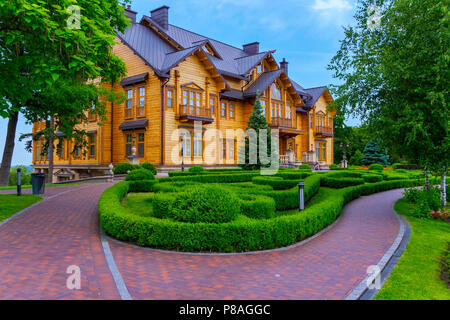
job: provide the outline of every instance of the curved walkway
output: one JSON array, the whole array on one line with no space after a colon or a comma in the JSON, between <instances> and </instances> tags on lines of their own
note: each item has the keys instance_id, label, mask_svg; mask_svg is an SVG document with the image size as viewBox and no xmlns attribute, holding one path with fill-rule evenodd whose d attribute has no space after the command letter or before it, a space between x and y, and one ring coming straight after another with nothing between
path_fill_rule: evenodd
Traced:
<instances>
[{"instance_id":1,"label":"curved walkway","mask_svg":"<svg viewBox=\"0 0 450 320\"><path fill-rule=\"evenodd\" d=\"M133 299L292 299L345 299L367 275L366 271L369 266L377 264L396 239L399 231L399 223L392 209L394 203L402 197L400 189L357 199L345 207L340 219L333 228L316 238L300 246L291 249L252 254L228 255L198 255L164 252L127 245L112 240L108 241L114 260L129 292ZM52 188L47 189L53 197L28 210L0 227L0 299L121 299L108 266L102 248L96 208L98 198L108 184ZM70 264L81 267L81 281L82 289L73 291L66 288L67 268Z\"/></svg>"}]
</instances>

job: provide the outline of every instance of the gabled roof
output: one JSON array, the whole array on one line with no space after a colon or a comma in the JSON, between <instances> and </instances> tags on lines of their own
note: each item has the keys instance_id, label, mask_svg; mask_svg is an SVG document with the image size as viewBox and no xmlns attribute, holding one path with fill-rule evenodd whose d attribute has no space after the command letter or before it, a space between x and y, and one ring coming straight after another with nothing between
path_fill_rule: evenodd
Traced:
<instances>
[{"instance_id":1,"label":"gabled roof","mask_svg":"<svg viewBox=\"0 0 450 320\"><path fill-rule=\"evenodd\" d=\"M306 101L305 102L305 107L309 108L313 108L315 104L321 96L325 93L327 93L329 97L328 99L329 101L332 100L331 95L329 95L328 90L329 89L325 86L321 86L321 87L312 88L308 89L305 89L305 92L310 95L311 99L309 99Z\"/></svg>"},{"instance_id":2,"label":"gabled roof","mask_svg":"<svg viewBox=\"0 0 450 320\"><path fill-rule=\"evenodd\" d=\"M274 68L279 68L270 51L253 54L249 54L242 49L227 44L169 24L166 30L150 17L144 15L140 23L134 23L123 33L117 33L120 40L130 48L160 77L170 78L170 70L193 54L201 53L206 59L202 58L209 68L213 67L213 72L217 72L214 77L218 77L224 82L226 91L220 94L224 97L241 100L254 97L258 90L263 93L280 75L282 81L290 83L289 90L292 95L296 93L303 104L305 109L311 109L323 93L327 92L327 100L332 100L326 87L306 89L283 73L280 69L275 71L262 73L244 92L238 90L230 89L224 77L229 77L240 80L249 81L246 75L264 59L268 59ZM203 49L206 45L208 50Z\"/></svg>"},{"instance_id":3,"label":"gabled roof","mask_svg":"<svg viewBox=\"0 0 450 320\"><path fill-rule=\"evenodd\" d=\"M124 78L120 83L121 86L126 86L138 83L145 82L148 78L149 74L147 73L149 72L145 73L129 77L128 78Z\"/></svg>"},{"instance_id":4,"label":"gabled roof","mask_svg":"<svg viewBox=\"0 0 450 320\"><path fill-rule=\"evenodd\" d=\"M247 98L256 96L257 92L259 91L260 93L264 91L281 75L282 71L280 70L275 70L277 71L265 72L263 73L245 90L244 95Z\"/></svg>"}]
</instances>

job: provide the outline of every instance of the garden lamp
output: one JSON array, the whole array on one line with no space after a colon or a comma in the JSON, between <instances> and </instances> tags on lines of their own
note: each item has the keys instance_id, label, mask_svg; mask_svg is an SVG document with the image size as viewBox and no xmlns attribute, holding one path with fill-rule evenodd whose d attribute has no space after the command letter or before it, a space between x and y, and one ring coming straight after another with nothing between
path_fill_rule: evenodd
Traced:
<instances>
[{"instance_id":1,"label":"garden lamp","mask_svg":"<svg viewBox=\"0 0 450 320\"><path fill-rule=\"evenodd\" d=\"M301 182L298 184L299 190L299 210L302 211L305 209L305 205L304 200L305 200L304 193L304 186L305 186L303 182Z\"/></svg>"},{"instance_id":2,"label":"garden lamp","mask_svg":"<svg viewBox=\"0 0 450 320\"><path fill-rule=\"evenodd\" d=\"M21 173L22 169L20 168L21 167L17 168L17 196L21 196Z\"/></svg>"}]
</instances>

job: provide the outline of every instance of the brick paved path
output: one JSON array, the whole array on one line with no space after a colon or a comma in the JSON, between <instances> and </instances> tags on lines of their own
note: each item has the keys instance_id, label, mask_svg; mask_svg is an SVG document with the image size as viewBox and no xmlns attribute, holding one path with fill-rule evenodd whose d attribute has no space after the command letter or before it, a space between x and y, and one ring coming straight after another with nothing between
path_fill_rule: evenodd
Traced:
<instances>
[{"instance_id":1,"label":"brick paved path","mask_svg":"<svg viewBox=\"0 0 450 320\"><path fill-rule=\"evenodd\" d=\"M28 210L0 227L0 299L120 299L116 287L106 263L100 239L97 212L97 200L108 184L97 184L85 186L54 187L46 189L46 197L56 196ZM81 269L81 282L82 290L78 291L67 290L66 281L69 275L65 272L70 265L78 265ZM23 190L28 194L31 190Z\"/></svg>"},{"instance_id":2,"label":"brick paved path","mask_svg":"<svg viewBox=\"0 0 450 320\"><path fill-rule=\"evenodd\" d=\"M287 250L254 254L210 256L168 253L130 246L110 240L109 244L118 268L133 299L343 299L365 278L367 266L376 264L390 247L398 234L399 224L392 210L393 203L402 196L400 189L358 199L345 207L342 217L332 229L304 245ZM98 198L108 184L47 188L48 194L57 196L36 206L0 227L0 299L120 299L101 248L96 207ZM71 291L66 288L66 268L70 265L79 265L82 271L82 291Z\"/></svg>"}]
</instances>

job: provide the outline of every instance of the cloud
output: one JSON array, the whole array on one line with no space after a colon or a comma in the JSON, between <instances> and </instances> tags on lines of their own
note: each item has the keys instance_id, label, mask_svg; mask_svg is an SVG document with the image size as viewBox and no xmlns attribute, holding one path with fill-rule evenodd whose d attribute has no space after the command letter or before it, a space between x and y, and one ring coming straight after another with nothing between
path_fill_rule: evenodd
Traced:
<instances>
[{"instance_id":1,"label":"cloud","mask_svg":"<svg viewBox=\"0 0 450 320\"><path fill-rule=\"evenodd\" d=\"M327 10L351 10L354 6L350 4L348 0L315 0L314 3L311 8L314 10L320 11Z\"/></svg>"}]
</instances>

